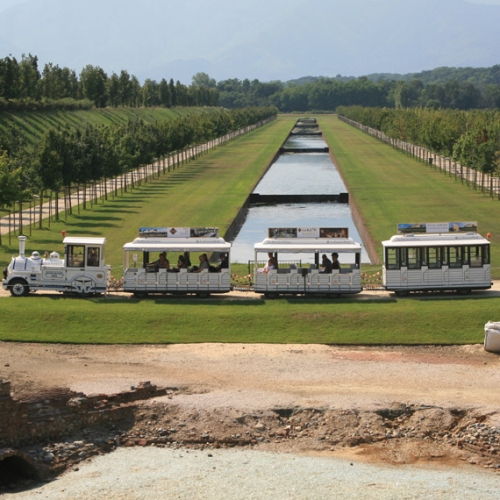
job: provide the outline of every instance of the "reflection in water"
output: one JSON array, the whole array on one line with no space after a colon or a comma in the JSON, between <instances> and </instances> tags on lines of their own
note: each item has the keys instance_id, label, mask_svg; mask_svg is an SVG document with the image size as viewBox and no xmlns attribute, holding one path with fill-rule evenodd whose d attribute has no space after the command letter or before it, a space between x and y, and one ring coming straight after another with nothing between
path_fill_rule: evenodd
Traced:
<instances>
[{"instance_id":1,"label":"reflection in water","mask_svg":"<svg viewBox=\"0 0 500 500\"><path fill-rule=\"evenodd\" d=\"M314 136L300 135L298 136L290 136L286 142L285 141L284 147L288 149L301 149L305 148L309 149L326 148L329 146L327 144L321 136Z\"/></svg>"},{"instance_id":2,"label":"reflection in water","mask_svg":"<svg viewBox=\"0 0 500 500\"><path fill-rule=\"evenodd\" d=\"M349 236L358 242L362 242L352 220L349 206L345 204L331 203L309 203L307 204L285 204L254 206L250 208L247 218L232 247L231 256L231 262L245 263L254 258L253 248L255 243L260 242L267 237L269 227L349 227ZM362 250L362 263L370 262L365 250ZM310 263L314 262L313 256L311 256ZM299 257L305 262L303 254ZM287 260L292 256L287 253Z\"/></svg>"},{"instance_id":3,"label":"reflection in water","mask_svg":"<svg viewBox=\"0 0 500 500\"><path fill-rule=\"evenodd\" d=\"M253 193L266 194L336 194L348 192L328 154L324 153L288 153L280 156L256 187Z\"/></svg>"}]
</instances>

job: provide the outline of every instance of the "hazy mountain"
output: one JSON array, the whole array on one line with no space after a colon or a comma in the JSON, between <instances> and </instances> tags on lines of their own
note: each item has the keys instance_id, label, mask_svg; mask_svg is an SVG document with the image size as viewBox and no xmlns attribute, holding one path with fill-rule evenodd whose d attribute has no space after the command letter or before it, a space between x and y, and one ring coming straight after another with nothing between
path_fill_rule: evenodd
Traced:
<instances>
[{"instance_id":1,"label":"hazy mountain","mask_svg":"<svg viewBox=\"0 0 500 500\"><path fill-rule=\"evenodd\" d=\"M249 2L234 0L175 0L0 0L0 58L10 54L20 57L22 53L37 55L42 63L50 62L79 71L87 64L100 66L109 73L125 69L139 78L175 78L188 84L195 73L205 71L218 81L229 78L271 80L287 80L308 75L334 76L338 74L356 76L373 73L411 73L443 66L488 67L499 63L500 41L497 31L500 20L500 6L475 4L460 0L256 0Z\"/></svg>"}]
</instances>

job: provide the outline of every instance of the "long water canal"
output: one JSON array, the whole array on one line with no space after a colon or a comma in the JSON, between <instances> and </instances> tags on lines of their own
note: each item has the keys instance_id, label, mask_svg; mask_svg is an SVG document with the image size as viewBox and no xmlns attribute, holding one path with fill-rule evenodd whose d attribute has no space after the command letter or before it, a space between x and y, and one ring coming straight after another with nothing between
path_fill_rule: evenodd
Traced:
<instances>
[{"instance_id":1,"label":"long water canal","mask_svg":"<svg viewBox=\"0 0 500 500\"><path fill-rule=\"evenodd\" d=\"M335 166L327 152L303 152L307 149L315 151L329 148L321 137L306 135L292 135L283 146L285 151L270 168L253 192L262 195L319 195L347 193L347 190ZM351 238L358 242L362 242L352 218L351 210L348 204L332 202L322 202L320 203L293 203L255 204L250 207L245 222L233 244L231 255L232 262L246 263L254 259L253 245L267 237L269 227L347 227ZM364 248L362 254L362 263L370 263L369 256ZM302 151L294 153L293 148Z\"/></svg>"}]
</instances>

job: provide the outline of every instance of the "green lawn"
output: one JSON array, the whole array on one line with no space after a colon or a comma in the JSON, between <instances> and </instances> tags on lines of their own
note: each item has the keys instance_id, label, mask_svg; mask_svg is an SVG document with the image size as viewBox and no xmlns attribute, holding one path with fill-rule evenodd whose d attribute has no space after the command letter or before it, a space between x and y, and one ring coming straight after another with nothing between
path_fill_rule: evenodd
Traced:
<instances>
[{"instance_id":1,"label":"green lawn","mask_svg":"<svg viewBox=\"0 0 500 500\"><path fill-rule=\"evenodd\" d=\"M0 340L9 341L110 344L115 343L188 343L209 342L335 344L462 344L483 342L484 324L488 319L493 319L500 306L500 298L455 298L445 296L430 298L363 300L352 298L337 300L292 298L272 301L257 300L233 300L213 298L205 300L186 298L161 298L138 301L132 298L106 298L85 300L60 296L42 297L30 296L22 299L10 298L2 299L2 321L0 325Z\"/></svg>"}]
</instances>

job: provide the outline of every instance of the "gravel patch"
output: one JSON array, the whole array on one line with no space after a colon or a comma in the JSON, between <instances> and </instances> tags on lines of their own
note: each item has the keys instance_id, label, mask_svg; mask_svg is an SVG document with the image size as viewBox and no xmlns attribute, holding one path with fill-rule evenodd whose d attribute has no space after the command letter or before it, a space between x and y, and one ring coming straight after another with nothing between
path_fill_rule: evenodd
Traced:
<instances>
[{"instance_id":1,"label":"gravel patch","mask_svg":"<svg viewBox=\"0 0 500 500\"><path fill-rule=\"evenodd\" d=\"M109 500L138 499L233 499L316 499L337 498L360 499L481 499L497 499L500 477L487 472L467 467L459 468L438 467L420 468L413 466L381 466L328 457L314 457L234 449L205 451L180 449L136 448L118 450L112 454L97 457L51 482L24 492L5 494L5 498L28 499L72 500L105 498Z\"/></svg>"}]
</instances>

